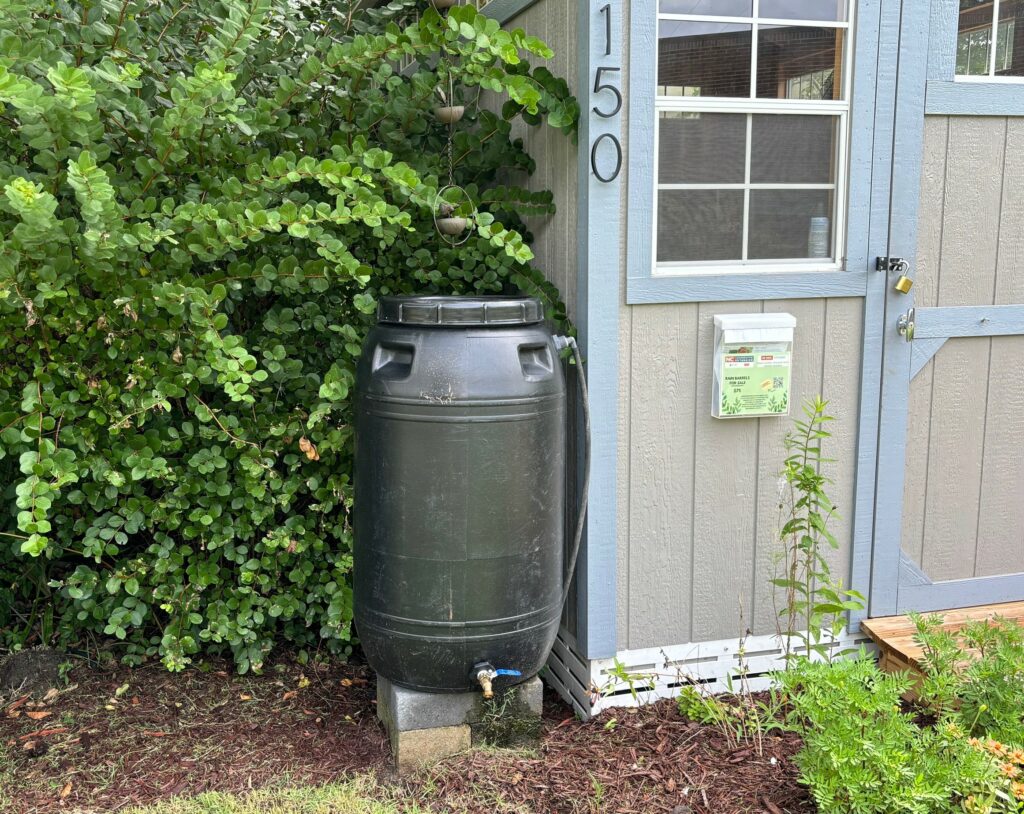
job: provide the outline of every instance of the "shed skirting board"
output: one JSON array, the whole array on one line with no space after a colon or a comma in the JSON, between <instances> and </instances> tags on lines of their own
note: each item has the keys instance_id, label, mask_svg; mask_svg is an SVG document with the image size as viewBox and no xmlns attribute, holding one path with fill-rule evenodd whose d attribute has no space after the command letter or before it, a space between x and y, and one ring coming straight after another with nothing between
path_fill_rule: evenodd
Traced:
<instances>
[{"instance_id":1,"label":"shed skirting board","mask_svg":"<svg viewBox=\"0 0 1024 814\"><path fill-rule=\"evenodd\" d=\"M571 706L578 717L585 720L593 714L591 708L590 663L580 655L574 638L562 627L555 642L552 653L542 673L543 680L560 694L563 700Z\"/></svg>"},{"instance_id":2,"label":"shed skirting board","mask_svg":"<svg viewBox=\"0 0 1024 814\"><path fill-rule=\"evenodd\" d=\"M544 679L571 705L578 716L585 719L611 708L638 706L677 697L682 686L696 685L713 694L738 689L740 675L746 675L746 687L752 691L764 690L772 685L771 674L785 669L784 646L778 635L752 636L742 641L736 638L655 648L622 651L613 658L586 661L577 654L570 639L560 634L544 674ZM846 632L840 638L829 643L834 652L856 651L876 652L876 647L866 634ZM619 677L624 672L634 676L633 687Z\"/></svg>"}]
</instances>

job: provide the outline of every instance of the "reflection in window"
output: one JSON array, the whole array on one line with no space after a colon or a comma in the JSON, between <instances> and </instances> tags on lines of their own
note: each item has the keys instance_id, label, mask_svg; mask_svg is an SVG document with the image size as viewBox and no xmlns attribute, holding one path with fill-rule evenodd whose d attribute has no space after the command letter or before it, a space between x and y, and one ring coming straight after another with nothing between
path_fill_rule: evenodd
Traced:
<instances>
[{"instance_id":1,"label":"reflection in window","mask_svg":"<svg viewBox=\"0 0 1024 814\"><path fill-rule=\"evenodd\" d=\"M691 96L733 98L751 97L751 79L756 73L756 97L763 98L840 99L842 91L843 30L832 27L757 25L757 69L752 71L754 27L749 24L672 19L659 22L658 93L664 96Z\"/></svg>"},{"instance_id":2,"label":"reflection in window","mask_svg":"<svg viewBox=\"0 0 1024 814\"><path fill-rule=\"evenodd\" d=\"M658 78L659 92L665 95L677 95L715 97L750 97L752 46L752 26L728 23L676 21L662 21L659 25L659 49Z\"/></svg>"},{"instance_id":3,"label":"reflection in window","mask_svg":"<svg viewBox=\"0 0 1024 814\"><path fill-rule=\"evenodd\" d=\"M960 6L956 56L956 75L962 77L1015 77L1024 76L1024 0L961 0Z\"/></svg>"},{"instance_id":4,"label":"reflection in window","mask_svg":"<svg viewBox=\"0 0 1024 814\"><path fill-rule=\"evenodd\" d=\"M842 67L842 33L833 28L760 26L758 34L757 97L763 98L840 99ZM796 86L804 95L790 96L791 80L797 80Z\"/></svg>"}]
</instances>

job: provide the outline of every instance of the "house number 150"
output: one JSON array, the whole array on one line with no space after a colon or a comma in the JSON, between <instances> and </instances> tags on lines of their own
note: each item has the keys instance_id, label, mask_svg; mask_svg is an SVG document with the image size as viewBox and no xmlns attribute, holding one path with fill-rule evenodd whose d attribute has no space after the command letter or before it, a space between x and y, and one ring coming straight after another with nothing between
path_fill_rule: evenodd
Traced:
<instances>
[{"instance_id":1,"label":"house number 150","mask_svg":"<svg viewBox=\"0 0 1024 814\"><path fill-rule=\"evenodd\" d=\"M615 180L621 172L623 161L622 145L615 134L606 132L597 137L592 143L590 157L592 172L600 182L609 183ZM621 91L613 82L619 78L615 75L621 73L621 66L601 66L596 68L593 89L595 95L603 93L609 98L607 103L595 105L592 110L599 118L610 119L619 115L623 105L623 97ZM604 17L605 27L605 41L604 56L610 56L612 52L612 13L611 4L606 4L598 11ZM610 148L614 153L614 164L611 172L603 172L598 165L598 153L607 153ZM609 148L601 149L605 143L610 144Z\"/></svg>"}]
</instances>

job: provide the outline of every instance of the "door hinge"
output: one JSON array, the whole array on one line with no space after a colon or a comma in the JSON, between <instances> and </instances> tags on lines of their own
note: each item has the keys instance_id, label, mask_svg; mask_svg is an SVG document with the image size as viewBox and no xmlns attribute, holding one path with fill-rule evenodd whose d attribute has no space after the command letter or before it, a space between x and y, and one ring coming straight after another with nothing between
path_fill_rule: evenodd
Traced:
<instances>
[{"instance_id":1,"label":"door hinge","mask_svg":"<svg viewBox=\"0 0 1024 814\"><path fill-rule=\"evenodd\" d=\"M897 329L899 334L904 337L907 342L912 342L914 338L915 328L915 309L911 308L905 313L899 316L897 323Z\"/></svg>"},{"instance_id":2,"label":"door hinge","mask_svg":"<svg viewBox=\"0 0 1024 814\"><path fill-rule=\"evenodd\" d=\"M886 271L890 273L903 273L910 269L909 261L901 257L896 257L880 256L876 258L876 271L881 272Z\"/></svg>"}]
</instances>

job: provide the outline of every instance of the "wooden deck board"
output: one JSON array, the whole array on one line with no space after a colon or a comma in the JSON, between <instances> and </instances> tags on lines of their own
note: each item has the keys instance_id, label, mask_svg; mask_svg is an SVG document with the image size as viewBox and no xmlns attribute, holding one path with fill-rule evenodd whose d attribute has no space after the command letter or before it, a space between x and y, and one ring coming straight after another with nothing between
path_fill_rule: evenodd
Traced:
<instances>
[{"instance_id":1,"label":"wooden deck board","mask_svg":"<svg viewBox=\"0 0 1024 814\"><path fill-rule=\"evenodd\" d=\"M907 615L868 619L862 622L861 626L878 646L882 655L881 664L884 669L919 669L919 662L923 649L913 640L917 629ZM943 617L942 628L949 631L958 630L968 622L1000 617L1024 625L1024 602L1012 602L949 610L937 613Z\"/></svg>"}]
</instances>

